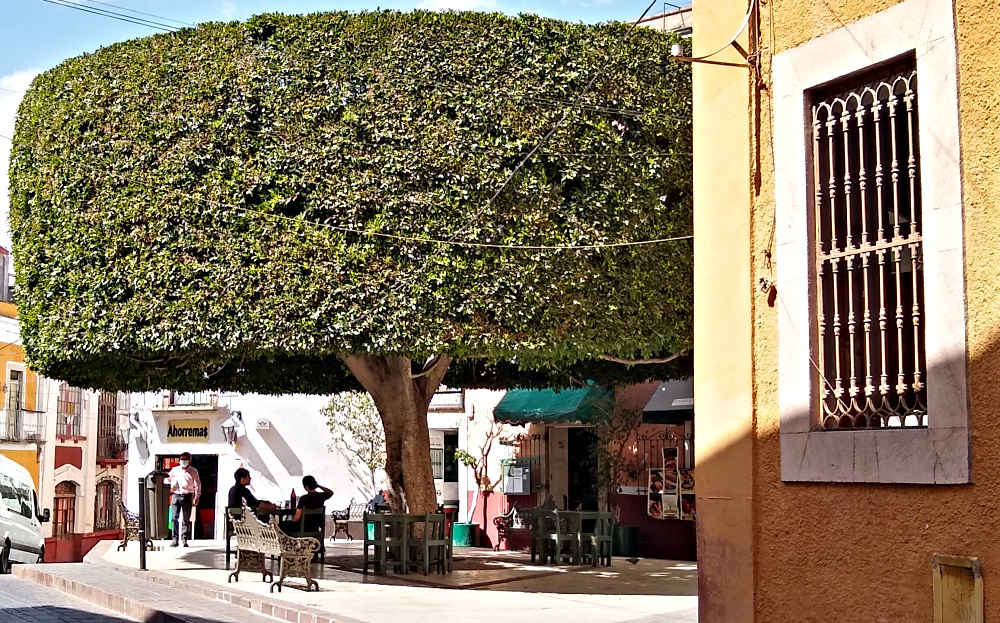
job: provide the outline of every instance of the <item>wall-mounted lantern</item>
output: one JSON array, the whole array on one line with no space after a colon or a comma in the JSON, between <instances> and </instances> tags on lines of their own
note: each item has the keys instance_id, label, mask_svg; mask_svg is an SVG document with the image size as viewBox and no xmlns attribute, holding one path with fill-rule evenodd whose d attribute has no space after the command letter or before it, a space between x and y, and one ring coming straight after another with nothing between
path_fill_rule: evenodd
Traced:
<instances>
[{"instance_id":1,"label":"wall-mounted lantern","mask_svg":"<svg viewBox=\"0 0 1000 623\"><path fill-rule=\"evenodd\" d=\"M229 418L221 424L221 428L224 438L227 443L234 444L239 436L242 420L242 415L240 411L233 411Z\"/></svg>"}]
</instances>

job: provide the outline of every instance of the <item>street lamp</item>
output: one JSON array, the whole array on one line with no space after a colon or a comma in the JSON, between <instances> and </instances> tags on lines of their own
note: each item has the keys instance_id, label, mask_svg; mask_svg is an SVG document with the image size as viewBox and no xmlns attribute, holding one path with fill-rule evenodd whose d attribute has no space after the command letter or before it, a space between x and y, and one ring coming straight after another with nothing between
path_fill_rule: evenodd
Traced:
<instances>
[{"instance_id":1,"label":"street lamp","mask_svg":"<svg viewBox=\"0 0 1000 623\"><path fill-rule=\"evenodd\" d=\"M131 437L132 429L130 422L126 421L119 426L119 429L124 446L128 446L130 442Z\"/></svg>"},{"instance_id":2,"label":"street lamp","mask_svg":"<svg viewBox=\"0 0 1000 623\"><path fill-rule=\"evenodd\" d=\"M240 411L234 411L228 419L221 424L221 428L224 438L227 443L234 444L239 436L239 425L242 420L242 415Z\"/></svg>"}]
</instances>

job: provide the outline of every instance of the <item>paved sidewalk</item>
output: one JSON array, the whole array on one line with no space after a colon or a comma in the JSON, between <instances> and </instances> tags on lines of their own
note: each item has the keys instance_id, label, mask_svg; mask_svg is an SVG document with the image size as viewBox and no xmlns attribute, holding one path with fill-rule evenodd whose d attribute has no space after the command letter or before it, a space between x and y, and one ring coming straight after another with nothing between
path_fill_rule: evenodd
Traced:
<instances>
[{"instance_id":1,"label":"paved sidewalk","mask_svg":"<svg viewBox=\"0 0 1000 623\"><path fill-rule=\"evenodd\" d=\"M67 592L102 605L86 596L97 580L101 589L114 588L118 593L162 610L178 603L174 595L187 595L193 608L219 608L218 614L202 609L197 623L270 620L259 613L298 623L439 623L442 618L460 621L482 620L487 613L491 623L547 623L582 620L592 623L697 623L696 568L694 563L643 559L634 565L616 558L612 567L533 566L524 554L468 549L456 550L456 557L464 559L466 568L443 578L418 574L395 577L366 576L334 566L336 560L345 560L359 552L361 543L328 545L328 566L314 566L321 592L306 592L287 585L282 592L269 593L269 585L253 574L241 574L241 582L228 584L223 542L194 541L191 548L168 548L146 554L149 571L138 572L138 546L133 542L125 552L115 551L116 542L106 541L94 548L84 565L15 566L17 574L50 586L61 581L47 576L71 578L77 585L67 587ZM129 614L112 606L113 611Z\"/></svg>"},{"instance_id":2,"label":"paved sidewalk","mask_svg":"<svg viewBox=\"0 0 1000 623\"><path fill-rule=\"evenodd\" d=\"M2 575L0 579L0 621L6 623L135 623L135 619L127 619L122 616L79 599L68 596L58 591L9 575Z\"/></svg>"},{"instance_id":3,"label":"paved sidewalk","mask_svg":"<svg viewBox=\"0 0 1000 623\"><path fill-rule=\"evenodd\" d=\"M69 564L15 565L13 571L15 578L29 581L90 603L105 611L116 613L137 621L163 623L274 623L274 618L251 612L247 608L192 593L186 590L152 582L105 566L67 563ZM33 623L65 620L61 618L45 618L42 611L25 610L24 619ZM73 621L85 621L79 617Z\"/></svg>"}]
</instances>

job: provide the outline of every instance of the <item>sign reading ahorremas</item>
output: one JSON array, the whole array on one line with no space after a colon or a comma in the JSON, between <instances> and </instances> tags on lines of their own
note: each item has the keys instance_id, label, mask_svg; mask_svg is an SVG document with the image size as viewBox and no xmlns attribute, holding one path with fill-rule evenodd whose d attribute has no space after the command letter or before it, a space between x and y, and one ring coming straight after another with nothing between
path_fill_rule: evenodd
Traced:
<instances>
[{"instance_id":1,"label":"sign reading ahorremas","mask_svg":"<svg viewBox=\"0 0 1000 623\"><path fill-rule=\"evenodd\" d=\"M168 420L167 442L207 442L209 435L209 421L205 419L187 419L183 420Z\"/></svg>"}]
</instances>

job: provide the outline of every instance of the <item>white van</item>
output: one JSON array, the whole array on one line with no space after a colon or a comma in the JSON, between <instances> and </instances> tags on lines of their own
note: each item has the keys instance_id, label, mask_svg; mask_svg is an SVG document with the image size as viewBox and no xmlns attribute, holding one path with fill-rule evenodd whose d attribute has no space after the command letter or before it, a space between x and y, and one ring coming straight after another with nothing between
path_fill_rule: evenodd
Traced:
<instances>
[{"instance_id":1,"label":"white van","mask_svg":"<svg viewBox=\"0 0 1000 623\"><path fill-rule=\"evenodd\" d=\"M0 551L0 573L9 573L11 562L26 563L39 563L43 561L44 551L44 539L41 523L49 521L50 515L48 508L43 513L39 511L38 497L30 474L26 468L3 455L0 455L0 537L2 541Z\"/></svg>"}]
</instances>

